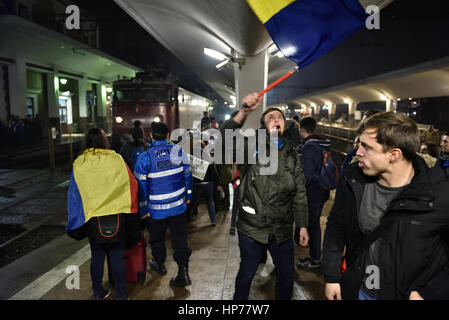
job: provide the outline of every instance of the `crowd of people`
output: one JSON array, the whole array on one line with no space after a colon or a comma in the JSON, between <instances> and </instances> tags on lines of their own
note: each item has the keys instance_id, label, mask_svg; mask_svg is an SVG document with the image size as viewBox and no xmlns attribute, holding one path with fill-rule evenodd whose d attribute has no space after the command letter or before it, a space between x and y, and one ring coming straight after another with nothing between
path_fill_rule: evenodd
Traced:
<instances>
[{"instance_id":1,"label":"crowd of people","mask_svg":"<svg viewBox=\"0 0 449 320\"><path fill-rule=\"evenodd\" d=\"M13 146L18 147L30 147L34 146L39 143L42 138L42 127L41 120L38 113L33 119L29 114L26 118L22 119L18 116L11 114L7 119L7 123L5 124L0 121L0 130L1 136L6 138L0 140L0 146L9 147Z\"/></svg>"},{"instance_id":2,"label":"crowd of people","mask_svg":"<svg viewBox=\"0 0 449 320\"><path fill-rule=\"evenodd\" d=\"M449 197L449 137L447 132L442 135L440 150L429 144L421 144L417 123L400 113L380 112L367 113L361 122L353 150L341 165L334 162L330 140L316 133L316 120L310 116L288 122L280 108L268 108L261 114L259 130L264 130L267 150L275 147L277 166L274 172L262 174L268 165L261 160L262 154L258 149L237 165L230 234L239 236L240 264L235 281L234 300L249 299L251 284L259 265L269 253L275 267L275 298L292 299L295 269L294 243L308 248L309 256L298 261L296 268L319 271L324 275L326 299L449 299ZM195 218L200 195L204 195L212 227L216 224L216 194L224 193L231 181L230 166L214 164L211 159L203 177L196 176L191 165L192 146L186 151L170 140L167 124L155 121L150 125L150 141L145 141L141 122L135 122L130 134L124 137L119 156L102 143L86 143L82 153L75 162L69 192L69 230L73 234L87 226L91 217L110 215L138 216L149 232L152 257L149 262L150 268L164 275L166 258L165 233L170 229L173 258L178 265L178 274L170 280L170 286L190 286L189 262L192 251L188 244L187 229L188 221ZM124 236L115 243L97 246L92 228L75 238L89 237L93 256L97 257L91 266L94 297L101 300L109 294L97 283L102 273L94 271L108 252L116 252L114 281L123 282L123 266L116 260L121 258L124 248L135 243ZM238 133L249 115L261 105L261 98L255 92L242 99L243 107L219 127L224 140L225 130L231 129ZM115 170L123 183L100 184L94 188L83 183L89 168L102 167ZM326 225L323 245L320 224L323 206L335 188L335 199ZM230 143L222 142L223 154L231 153L235 161L237 149L236 139ZM100 141L104 134L91 129L86 135L86 142L95 134ZM136 240L139 230L127 230L124 234ZM212 121L203 118L202 125L207 130ZM110 204L101 197L122 199ZM116 296L123 299L127 295L121 291ZM244 140L244 150L248 149L248 140ZM103 173L100 169L97 182ZM200 148L205 153L205 143Z\"/></svg>"}]
</instances>

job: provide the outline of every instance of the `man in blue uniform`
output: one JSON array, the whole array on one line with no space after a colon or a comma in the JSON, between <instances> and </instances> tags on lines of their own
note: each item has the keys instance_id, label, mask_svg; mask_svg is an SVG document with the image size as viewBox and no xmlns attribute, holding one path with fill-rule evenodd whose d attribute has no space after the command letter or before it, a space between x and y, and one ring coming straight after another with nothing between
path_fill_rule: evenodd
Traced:
<instances>
[{"instance_id":1,"label":"man in blue uniform","mask_svg":"<svg viewBox=\"0 0 449 320\"><path fill-rule=\"evenodd\" d=\"M154 260L150 258L150 268L157 271L164 276L167 272L164 263L166 259L165 235L167 228L170 228L171 241L174 253L173 257L178 265L178 275L170 280L170 285L183 287L192 284L188 272L188 266L191 250L188 245L186 230L187 226L186 207L191 200L192 194L192 175L187 155L177 146L168 142L168 128L166 124L159 122L153 122L150 127L152 142L151 147L139 156L135 165L134 173L139 185L139 214L142 219L148 219L148 228L150 235L150 244Z\"/></svg>"}]
</instances>

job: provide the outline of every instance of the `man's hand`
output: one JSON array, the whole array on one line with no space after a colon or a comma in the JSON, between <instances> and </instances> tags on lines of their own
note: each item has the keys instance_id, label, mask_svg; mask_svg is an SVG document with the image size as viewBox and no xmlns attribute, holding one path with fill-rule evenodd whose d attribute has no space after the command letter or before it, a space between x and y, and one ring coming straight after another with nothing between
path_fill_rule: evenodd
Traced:
<instances>
[{"instance_id":1,"label":"man's hand","mask_svg":"<svg viewBox=\"0 0 449 320\"><path fill-rule=\"evenodd\" d=\"M416 291L412 291L409 297L409 300L424 300L424 298Z\"/></svg>"},{"instance_id":2,"label":"man's hand","mask_svg":"<svg viewBox=\"0 0 449 320\"><path fill-rule=\"evenodd\" d=\"M299 245L304 246L304 247L308 245L309 240L309 236L308 233L307 228L303 227L301 227L299 233Z\"/></svg>"},{"instance_id":3,"label":"man's hand","mask_svg":"<svg viewBox=\"0 0 449 320\"><path fill-rule=\"evenodd\" d=\"M140 219L143 219L141 220L146 219L151 217L150 214L150 213L145 214L147 215L141 217Z\"/></svg>"},{"instance_id":4,"label":"man's hand","mask_svg":"<svg viewBox=\"0 0 449 320\"><path fill-rule=\"evenodd\" d=\"M242 107L239 111L233 118L234 121L238 123L242 123L250 113L256 109L261 105L263 98L264 97L259 97L257 92L252 93L246 96L242 99L242 105L245 105L249 107Z\"/></svg>"},{"instance_id":5,"label":"man's hand","mask_svg":"<svg viewBox=\"0 0 449 320\"><path fill-rule=\"evenodd\" d=\"M325 283L325 295L326 299L331 300L342 300L341 295L341 288L339 283Z\"/></svg>"},{"instance_id":6,"label":"man's hand","mask_svg":"<svg viewBox=\"0 0 449 320\"><path fill-rule=\"evenodd\" d=\"M186 200L186 203L187 205L190 204L191 200Z\"/></svg>"}]
</instances>

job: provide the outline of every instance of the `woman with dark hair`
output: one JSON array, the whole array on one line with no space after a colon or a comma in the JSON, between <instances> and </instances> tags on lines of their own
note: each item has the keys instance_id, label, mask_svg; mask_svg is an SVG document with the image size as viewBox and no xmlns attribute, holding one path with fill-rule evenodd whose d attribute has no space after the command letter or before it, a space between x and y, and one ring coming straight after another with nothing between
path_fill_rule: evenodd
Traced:
<instances>
[{"instance_id":1,"label":"woman with dark hair","mask_svg":"<svg viewBox=\"0 0 449 320\"><path fill-rule=\"evenodd\" d=\"M133 140L132 145L132 151L131 151L129 159L125 159L125 160L129 166L132 171L134 170L134 166L136 162L139 155L149 148L149 146L144 140L144 135L143 128L139 127L135 127L132 133Z\"/></svg>"},{"instance_id":2,"label":"woman with dark hair","mask_svg":"<svg viewBox=\"0 0 449 320\"><path fill-rule=\"evenodd\" d=\"M137 161L137 157L144 151L149 147L147 143L145 143L144 138L144 132L140 121L136 120L134 123L134 127L129 131L130 135L124 135L123 140L123 144L120 150L120 154L123 158L128 166L133 172L135 162Z\"/></svg>"},{"instance_id":3,"label":"woman with dark hair","mask_svg":"<svg viewBox=\"0 0 449 320\"><path fill-rule=\"evenodd\" d=\"M137 195L137 182L121 156L109 148L108 138L101 128L91 128L85 135L81 153L74 162L68 193L68 221L66 229L69 235L78 240L88 236L92 253L90 271L94 296L94 300L103 300L109 296L111 290L106 290L102 287L105 256L109 255L115 289L115 299L127 299L125 287L125 269L124 254L125 246L136 243L140 236L139 231L129 229L136 226L133 222L133 218L137 221L138 202ZM113 223L114 233L109 234L102 229L101 223L106 220ZM129 235L129 240L125 237Z\"/></svg>"},{"instance_id":4,"label":"woman with dark hair","mask_svg":"<svg viewBox=\"0 0 449 320\"><path fill-rule=\"evenodd\" d=\"M110 147L109 142L105 133L101 128L91 128L86 132L81 149L81 154L86 150L91 148L96 149L109 149Z\"/></svg>"},{"instance_id":5,"label":"woman with dark hair","mask_svg":"<svg viewBox=\"0 0 449 320\"><path fill-rule=\"evenodd\" d=\"M421 144L420 149L420 153L425 154L427 154L437 159L440 153L439 147L434 143L427 143L425 142Z\"/></svg>"}]
</instances>

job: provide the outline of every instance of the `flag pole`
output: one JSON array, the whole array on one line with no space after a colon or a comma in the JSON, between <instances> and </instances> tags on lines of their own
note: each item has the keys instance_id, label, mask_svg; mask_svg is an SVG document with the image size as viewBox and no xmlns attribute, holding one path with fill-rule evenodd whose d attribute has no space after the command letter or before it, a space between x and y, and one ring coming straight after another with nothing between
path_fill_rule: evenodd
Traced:
<instances>
[{"instance_id":1,"label":"flag pole","mask_svg":"<svg viewBox=\"0 0 449 320\"><path fill-rule=\"evenodd\" d=\"M259 98L269 91L288 78L299 70L299 68L300 67L296 66L294 68L289 71L284 75L277 80L271 84L266 88L258 93Z\"/></svg>"},{"instance_id":2,"label":"flag pole","mask_svg":"<svg viewBox=\"0 0 449 320\"><path fill-rule=\"evenodd\" d=\"M296 66L294 68L289 71L284 75L271 84L266 88L258 93L258 97L260 97L262 96L269 91L291 76L299 70L299 68L300 67ZM246 104L243 104L244 109L250 107Z\"/></svg>"}]
</instances>

